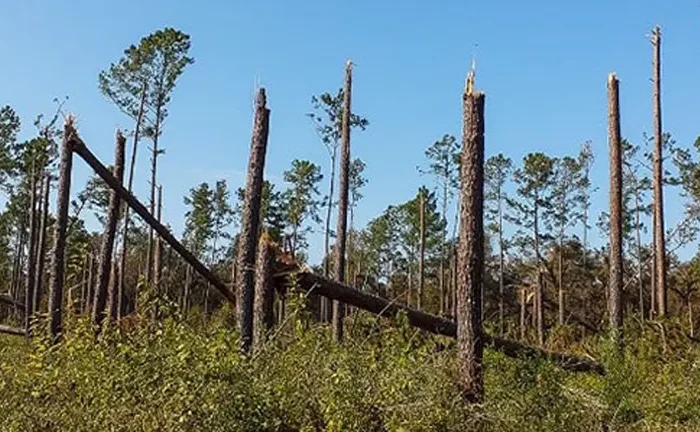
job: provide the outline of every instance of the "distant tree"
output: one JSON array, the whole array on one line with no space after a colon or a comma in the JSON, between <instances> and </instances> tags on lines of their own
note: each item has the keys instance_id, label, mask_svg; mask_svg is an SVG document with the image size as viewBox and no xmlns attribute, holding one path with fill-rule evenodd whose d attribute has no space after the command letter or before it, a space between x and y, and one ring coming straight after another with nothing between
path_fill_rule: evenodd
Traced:
<instances>
[{"instance_id":1,"label":"distant tree","mask_svg":"<svg viewBox=\"0 0 700 432\"><path fill-rule=\"evenodd\" d=\"M321 204L318 186L323 177L319 166L307 160L294 159L290 169L284 172L284 179L290 186L284 193L284 198L286 214L286 222L289 228L290 252L295 256L307 247L306 235L312 227L304 225L309 221L320 223L319 210Z\"/></svg>"},{"instance_id":2,"label":"distant tree","mask_svg":"<svg viewBox=\"0 0 700 432\"><path fill-rule=\"evenodd\" d=\"M283 193L279 191L275 190L275 185L267 180L264 180L262 189L261 210L261 216L262 222L261 227L261 231L267 231L270 240L281 245L285 226L285 206ZM241 210L241 205L244 194L244 188L238 188L236 192L237 201L233 211L236 217L240 218Z\"/></svg>"},{"instance_id":3,"label":"distant tree","mask_svg":"<svg viewBox=\"0 0 700 432\"><path fill-rule=\"evenodd\" d=\"M184 198L184 203L189 207L185 215L185 226L183 235L184 241L190 251L196 256L202 260L209 249L208 244L213 237L214 217L214 209L212 205L213 192L208 183L201 183L198 187L190 189L189 195Z\"/></svg>"}]
</instances>

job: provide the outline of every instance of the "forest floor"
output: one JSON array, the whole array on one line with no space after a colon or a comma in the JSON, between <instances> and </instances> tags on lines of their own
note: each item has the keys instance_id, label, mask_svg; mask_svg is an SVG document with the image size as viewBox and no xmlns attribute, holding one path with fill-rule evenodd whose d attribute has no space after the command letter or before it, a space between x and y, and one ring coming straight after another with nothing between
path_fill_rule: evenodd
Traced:
<instances>
[{"instance_id":1,"label":"forest floor","mask_svg":"<svg viewBox=\"0 0 700 432\"><path fill-rule=\"evenodd\" d=\"M571 329L556 329L549 339L549 348L593 355L607 365L607 376L566 372L546 361L510 359L488 349L486 353L486 402L478 407L464 404L459 395L454 342L417 331L401 321L381 321L360 313L347 318L347 338L341 346L332 342L328 327L312 324L300 314L293 314L265 347L250 357L241 356L230 313L221 311L205 320L196 310L185 321L173 316L157 322L127 318L119 330L108 331L97 343L85 319L69 318L63 343L52 346L37 336L30 341L14 336L0 336L0 431L292 431L296 430L367 431L446 431L491 430L497 431L700 430L700 349L671 322L663 326L646 324L643 335L639 324L629 325L624 362L606 348L606 343L594 339L569 343L566 338Z\"/></svg>"}]
</instances>

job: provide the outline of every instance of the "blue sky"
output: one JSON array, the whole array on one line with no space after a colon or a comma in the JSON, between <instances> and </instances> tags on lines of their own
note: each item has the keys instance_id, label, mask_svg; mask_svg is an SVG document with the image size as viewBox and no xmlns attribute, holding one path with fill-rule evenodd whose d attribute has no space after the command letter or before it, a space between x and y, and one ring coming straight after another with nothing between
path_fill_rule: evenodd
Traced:
<instances>
[{"instance_id":1,"label":"blue sky","mask_svg":"<svg viewBox=\"0 0 700 432\"><path fill-rule=\"evenodd\" d=\"M607 207L606 74L615 70L621 81L622 133L633 142L641 142L642 134L651 130L651 48L646 36L655 23L663 26L663 125L681 145L691 145L698 133L700 89L698 85L700 2L679 0L665 4L648 1L495 1L385 2L362 0L350 2L316 1L135 1L111 2L78 0L66 2L4 0L0 17L0 50L4 60L0 72L0 104L11 104L23 118L25 138L33 132L31 122L37 114L54 112L54 97L70 96L67 109L76 115L80 134L105 163L112 159L115 128L132 128L131 122L97 91L97 73L119 58L123 49L159 27L172 26L191 34L195 63L184 73L173 96L162 142L168 153L161 159L159 179L164 185L164 217L179 234L185 209L182 198L197 183L225 178L236 188L242 181L249 150L254 83L266 86L272 116L266 176L277 183L293 158L306 158L321 164L327 174L327 155L304 114L310 110L310 95L337 90L342 83L345 59L355 61L353 109L371 120L367 131L353 135L352 153L366 161L369 182L355 218L362 225L390 204L408 200L422 183L435 186L431 179L417 175L416 166L425 163L423 150L445 133L461 135L461 91L473 54L477 59L477 87L486 91L486 156L502 151L519 162L527 152L542 151L555 156L575 153L583 141L592 140L597 158L593 178L599 189L594 200L594 214ZM145 198L148 157L144 140L138 158L136 194ZM681 201L671 192L665 212L670 226L682 216ZM83 187L88 171L79 163L74 176L74 190ZM312 243L311 261L318 261L323 242L316 238Z\"/></svg>"}]
</instances>

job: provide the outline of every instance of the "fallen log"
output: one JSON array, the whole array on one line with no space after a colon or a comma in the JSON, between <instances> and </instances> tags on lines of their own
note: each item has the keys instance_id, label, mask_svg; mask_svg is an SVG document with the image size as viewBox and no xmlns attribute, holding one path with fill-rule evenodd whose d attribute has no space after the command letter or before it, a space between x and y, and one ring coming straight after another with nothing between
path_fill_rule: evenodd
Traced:
<instances>
[{"instance_id":1,"label":"fallen log","mask_svg":"<svg viewBox=\"0 0 700 432\"><path fill-rule=\"evenodd\" d=\"M439 335L456 338L457 328L455 323L447 319L426 313L391 301L387 299L362 292L351 287L307 271L291 271L285 271L277 272L275 278L276 285L303 290L351 305L363 310L385 317L394 317L403 312L412 326ZM552 362L566 370L576 372L593 372L601 375L605 375L605 369L601 364L595 361L572 355L552 352L523 344L518 342L486 334L484 343L488 346L510 357L517 358L541 358Z\"/></svg>"},{"instance_id":2,"label":"fallen log","mask_svg":"<svg viewBox=\"0 0 700 432\"><path fill-rule=\"evenodd\" d=\"M12 298L12 297L6 294L0 294L0 303L6 304L10 306L15 306L23 312L24 312L25 306L24 304L19 302L15 302Z\"/></svg>"},{"instance_id":3,"label":"fallen log","mask_svg":"<svg viewBox=\"0 0 700 432\"><path fill-rule=\"evenodd\" d=\"M131 193L125 189L122 185L108 169L102 164L81 139L75 137L72 141L73 151L79 156L94 170L97 175L103 179L112 190L151 227L159 234L161 238L181 256L196 271L213 286L229 301L235 305L235 296L228 286L212 272L176 239L172 233L154 217L146 207Z\"/></svg>"},{"instance_id":4,"label":"fallen log","mask_svg":"<svg viewBox=\"0 0 700 432\"><path fill-rule=\"evenodd\" d=\"M11 327L9 326L0 324L0 333L4 334L20 336L25 336L25 332L23 329Z\"/></svg>"}]
</instances>

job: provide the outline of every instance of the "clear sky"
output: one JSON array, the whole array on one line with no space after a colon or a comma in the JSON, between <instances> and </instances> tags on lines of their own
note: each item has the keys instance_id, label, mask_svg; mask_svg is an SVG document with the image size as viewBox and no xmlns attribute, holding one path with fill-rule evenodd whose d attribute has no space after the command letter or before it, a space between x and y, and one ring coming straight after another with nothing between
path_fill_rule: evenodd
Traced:
<instances>
[{"instance_id":1,"label":"clear sky","mask_svg":"<svg viewBox=\"0 0 700 432\"><path fill-rule=\"evenodd\" d=\"M195 63L186 70L174 92L162 140L167 153L161 160L159 179L164 185L164 218L180 233L185 209L182 199L191 186L224 177L235 187L241 185L249 151L254 83L265 85L272 114L266 176L276 183L293 158L307 158L321 164L327 174L327 155L306 117L312 94L337 90L342 84L345 59L355 61L353 110L370 118L369 130L353 135L352 153L366 161L369 183L355 216L362 225L390 204L408 200L422 182L434 187L432 180L417 175L416 166L425 163L424 149L445 133L461 135L461 91L473 54L477 59L477 87L486 91L486 156L502 151L518 162L527 152L542 151L554 156L576 153L582 141L593 140L596 157L594 214L607 206L606 74L615 70L621 81L622 133L633 142L641 142L643 133L651 131L651 47L646 35L657 22L663 29L663 126L683 145L691 145L698 133L700 89L697 73L700 65L700 2L684 0L662 2L645 0L533 1L314 1L77 1L1 0L0 5L0 103L13 105L24 122L23 138L33 133L31 122L38 113L54 113L54 97L70 96L66 109L77 116L80 135L106 164L112 160L115 128L131 128L133 124L97 91L97 73L119 58L124 48L156 29L171 25L191 35ZM140 153L136 193L145 199L148 156L144 140ZM682 216L681 201L671 195L665 212L670 226ZM74 191L84 185L88 170L79 163L74 176ZM322 243L317 237L312 243L312 261L319 261Z\"/></svg>"}]
</instances>

